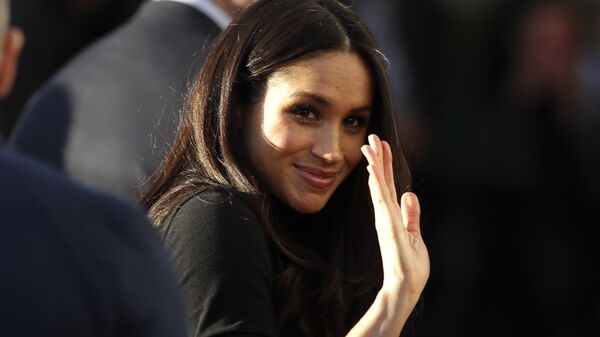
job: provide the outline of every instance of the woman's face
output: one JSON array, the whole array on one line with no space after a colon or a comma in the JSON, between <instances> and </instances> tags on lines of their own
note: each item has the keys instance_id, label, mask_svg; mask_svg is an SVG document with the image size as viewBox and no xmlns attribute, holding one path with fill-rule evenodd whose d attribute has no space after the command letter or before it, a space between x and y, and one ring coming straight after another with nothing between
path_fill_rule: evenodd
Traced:
<instances>
[{"instance_id":1,"label":"woman's face","mask_svg":"<svg viewBox=\"0 0 600 337\"><path fill-rule=\"evenodd\" d=\"M325 53L294 63L279 70L269 78L263 99L250 111L244 132L246 150L253 168L269 190L295 210L304 213L313 213L322 209L336 189L350 173L361 159L360 147L365 141L372 103L372 80L367 66L357 53L336 51Z\"/></svg>"}]
</instances>

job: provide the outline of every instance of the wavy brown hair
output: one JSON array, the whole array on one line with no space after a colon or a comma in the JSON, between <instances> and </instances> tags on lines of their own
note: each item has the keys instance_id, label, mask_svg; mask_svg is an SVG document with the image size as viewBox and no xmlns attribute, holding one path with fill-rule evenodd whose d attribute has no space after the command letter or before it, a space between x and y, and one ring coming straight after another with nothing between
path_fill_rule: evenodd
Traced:
<instances>
[{"instance_id":1,"label":"wavy brown hair","mask_svg":"<svg viewBox=\"0 0 600 337\"><path fill-rule=\"evenodd\" d=\"M245 117L242 112L262 99L268 77L286 65L329 51L349 51L358 53L368 65L373 82L373 109L367 132L375 133L390 143L394 154L394 167L398 194L410 188L410 176L399 140L387 71L387 61L378 48L371 34L358 16L336 0L259 0L248 6L216 40L201 70L190 89L179 129L171 150L154 176L142 200L154 222L160 224L170 212L192 195L211 186L219 186L243 197L262 223L269 242L277 257L280 268L273 290L279 329L287 325L296 326L307 336L343 336L370 306L382 284L383 276L364 159L337 189L323 210L315 214L303 215L293 211L274 197L256 177L248 164L240 131L244 128ZM353 310L343 311L350 306Z\"/></svg>"}]
</instances>

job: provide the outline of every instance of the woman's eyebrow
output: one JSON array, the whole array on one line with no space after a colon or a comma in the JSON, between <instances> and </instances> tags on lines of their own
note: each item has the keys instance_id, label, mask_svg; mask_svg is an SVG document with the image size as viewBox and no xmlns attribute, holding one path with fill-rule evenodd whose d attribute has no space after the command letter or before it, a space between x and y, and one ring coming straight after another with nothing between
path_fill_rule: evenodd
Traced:
<instances>
[{"instance_id":1,"label":"woman's eyebrow","mask_svg":"<svg viewBox=\"0 0 600 337\"><path fill-rule=\"evenodd\" d=\"M316 103L325 107L329 107L331 104L328 100L321 96L320 95L309 92L297 92L292 95L292 97L302 98L306 98L315 101Z\"/></svg>"},{"instance_id":2,"label":"woman's eyebrow","mask_svg":"<svg viewBox=\"0 0 600 337\"><path fill-rule=\"evenodd\" d=\"M297 92L290 96L297 98L302 98L309 99L320 105L324 107L330 107L332 104L325 98L317 94L309 92ZM371 111L371 107L372 106L369 105L351 109L350 113L354 114L361 113L367 113Z\"/></svg>"}]
</instances>

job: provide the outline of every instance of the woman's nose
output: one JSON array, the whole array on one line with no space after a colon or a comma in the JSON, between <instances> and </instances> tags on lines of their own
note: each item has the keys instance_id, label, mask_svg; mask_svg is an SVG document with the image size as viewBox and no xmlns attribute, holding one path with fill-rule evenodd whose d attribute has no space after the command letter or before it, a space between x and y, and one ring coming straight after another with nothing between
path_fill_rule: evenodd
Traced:
<instances>
[{"instance_id":1,"label":"woman's nose","mask_svg":"<svg viewBox=\"0 0 600 337\"><path fill-rule=\"evenodd\" d=\"M313 155L319 158L327 164L332 164L341 161L343 157L341 146L340 134L339 130L333 129L326 129L317 136L313 141L313 145L311 150Z\"/></svg>"}]
</instances>

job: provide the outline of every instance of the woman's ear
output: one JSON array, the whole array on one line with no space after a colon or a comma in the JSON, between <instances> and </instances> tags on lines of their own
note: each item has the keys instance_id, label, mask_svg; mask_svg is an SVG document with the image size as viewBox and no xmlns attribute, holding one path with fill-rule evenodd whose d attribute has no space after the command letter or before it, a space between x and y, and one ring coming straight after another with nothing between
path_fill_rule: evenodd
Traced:
<instances>
[{"instance_id":1,"label":"woman's ear","mask_svg":"<svg viewBox=\"0 0 600 337\"><path fill-rule=\"evenodd\" d=\"M0 98L4 98L7 97L11 90L16 76L19 56L25 42L25 37L23 31L15 27L10 27L5 36L4 37L2 48L2 53L0 56Z\"/></svg>"}]
</instances>

